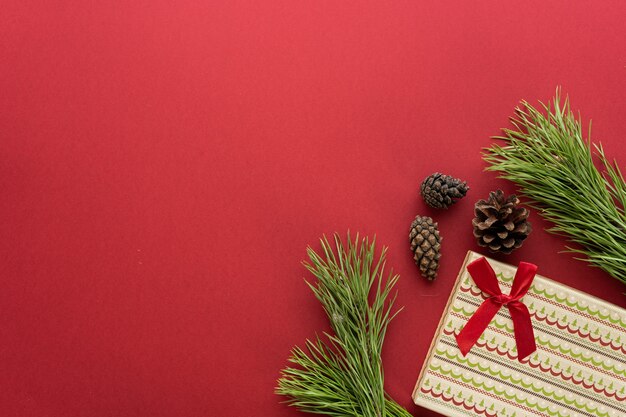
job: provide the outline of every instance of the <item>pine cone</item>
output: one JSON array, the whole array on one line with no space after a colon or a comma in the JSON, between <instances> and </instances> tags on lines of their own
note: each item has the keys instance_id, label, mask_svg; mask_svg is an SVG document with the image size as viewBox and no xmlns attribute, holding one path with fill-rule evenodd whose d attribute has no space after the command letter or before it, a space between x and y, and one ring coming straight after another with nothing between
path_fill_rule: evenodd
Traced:
<instances>
[{"instance_id":1,"label":"pine cone","mask_svg":"<svg viewBox=\"0 0 626 417\"><path fill-rule=\"evenodd\" d=\"M488 200L479 200L475 205L475 217L472 222L474 229L474 235L479 245L483 247L488 247L491 252L501 252L508 254L520 247L532 230L531 225L527 220L529 213L528 209L518 206L520 201L514 194L505 199L502 189L490 193Z\"/></svg>"},{"instance_id":2,"label":"pine cone","mask_svg":"<svg viewBox=\"0 0 626 417\"><path fill-rule=\"evenodd\" d=\"M418 215L412 223L409 235L411 251L414 253L414 258L416 265L418 265L422 275L429 280L433 280L436 278L439 265L441 243L442 239L439 234L437 225L432 218Z\"/></svg>"},{"instance_id":3,"label":"pine cone","mask_svg":"<svg viewBox=\"0 0 626 417\"><path fill-rule=\"evenodd\" d=\"M421 185L421 194L427 204L434 208L441 208L446 209L460 199L464 197L469 189L466 182L460 180L437 172L425 178Z\"/></svg>"}]
</instances>

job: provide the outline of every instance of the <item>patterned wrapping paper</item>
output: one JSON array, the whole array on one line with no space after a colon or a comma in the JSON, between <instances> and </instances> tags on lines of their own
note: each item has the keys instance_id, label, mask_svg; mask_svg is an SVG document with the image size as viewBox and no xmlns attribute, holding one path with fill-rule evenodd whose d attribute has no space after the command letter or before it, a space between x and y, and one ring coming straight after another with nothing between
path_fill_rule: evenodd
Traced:
<instances>
[{"instance_id":1,"label":"patterned wrapping paper","mask_svg":"<svg viewBox=\"0 0 626 417\"><path fill-rule=\"evenodd\" d=\"M521 300L529 308L538 350L520 363L517 358L512 322L507 308L501 308L477 343L464 358L460 352L454 337L460 330L487 296L478 289L466 269L467 264L482 256L470 251L464 262L414 391L413 398L416 404L448 416L524 417L529 416L558 417L626 417L626 310L541 276L537 274L529 291ZM503 293L509 293L516 268L487 258L497 275Z\"/></svg>"}]
</instances>

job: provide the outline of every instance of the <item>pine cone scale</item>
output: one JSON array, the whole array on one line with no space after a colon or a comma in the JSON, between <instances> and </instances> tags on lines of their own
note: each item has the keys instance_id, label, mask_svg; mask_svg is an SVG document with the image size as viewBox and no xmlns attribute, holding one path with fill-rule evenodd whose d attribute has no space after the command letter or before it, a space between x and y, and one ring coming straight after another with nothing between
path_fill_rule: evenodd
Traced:
<instances>
[{"instance_id":1,"label":"pine cone scale","mask_svg":"<svg viewBox=\"0 0 626 417\"><path fill-rule=\"evenodd\" d=\"M502 242L502 245L506 248L511 248L513 247L515 243L515 239L510 237L508 238Z\"/></svg>"},{"instance_id":2,"label":"pine cone scale","mask_svg":"<svg viewBox=\"0 0 626 417\"><path fill-rule=\"evenodd\" d=\"M491 243L495 238L495 236L491 235L483 235L483 236L482 240L486 243ZM475 237L480 237L480 235L479 235Z\"/></svg>"}]
</instances>

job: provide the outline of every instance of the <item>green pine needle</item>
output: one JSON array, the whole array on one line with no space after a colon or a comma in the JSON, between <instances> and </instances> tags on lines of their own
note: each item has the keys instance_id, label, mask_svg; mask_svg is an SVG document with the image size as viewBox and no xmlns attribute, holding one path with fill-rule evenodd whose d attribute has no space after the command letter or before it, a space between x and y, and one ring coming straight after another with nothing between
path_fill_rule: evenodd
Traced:
<instances>
[{"instance_id":1,"label":"green pine needle","mask_svg":"<svg viewBox=\"0 0 626 417\"><path fill-rule=\"evenodd\" d=\"M581 246L567 249L572 252L584 255L581 259L601 268L621 282L626 284L626 218L624 210L626 202L626 184L616 162L609 161L600 145L590 144L591 126L586 141L583 136L579 115L577 119L571 111L567 96L563 105L560 104L560 88L552 102L546 105L541 102L540 111L524 101L515 110L515 116L510 119L515 129L503 129L504 136L495 138L505 141L505 146L495 145L485 151L484 158L490 165L487 170L501 172L500 177L515 182L541 215L555 225L547 231L565 236ZM596 156L602 167L602 172L593 164Z\"/></svg>"},{"instance_id":2,"label":"green pine needle","mask_svg":"<svg viewBox=\"0 0 626 417\"><path fill-rule=\"evenodd\" d=\"M283 369L276 392L287 397L287 403L307 412L338 417L410 417L409 413L396 403L385 393L381 354L385 334L389 323L399 311L393 309L395 294L390 298L391 292L399 277L391 273L384 279L386 247L374 265L375 244L366 238L359 241L358 235L353 242L348 234L347 246L335 233L334 248L325 236L321 240L323 255L319 254L309 247L307 251L310 261L303 264L317 279L317 284L308 283L327 314L334 334L324 334L324 338L317 336L314 341L306 340L305 349L294 347L290 361L297 366Z\"/></svg>"}]
</instances>

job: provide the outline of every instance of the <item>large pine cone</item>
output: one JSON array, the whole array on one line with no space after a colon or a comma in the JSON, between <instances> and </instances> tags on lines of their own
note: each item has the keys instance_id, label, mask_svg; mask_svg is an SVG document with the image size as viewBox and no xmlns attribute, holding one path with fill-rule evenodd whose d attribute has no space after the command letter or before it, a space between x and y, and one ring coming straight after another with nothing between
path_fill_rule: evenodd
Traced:
<instances>
[{"instance_id":1,"label":"large pine cone","mask_svg":"<svg viewBox=\"0 0 626 417\"><path fill-rule=\"evenodd\" d=\"M490 193L488 200L479 200L475 205L475 217L472 222L474 229L474 235L479 245L483 247L488 247L491 252L501 252L508 254L520 247L532 230L531 225L527 220L529 213L527 209L519 206L520 200L514 195L510 195L506 200L502 190L498 190Z\"/></svg>"},{"instance_id":2,"label":"large pine cone","mask_svg":"<svg viewBox=\"0 0 626 417\"><path fill-rule=\"evenodd\" d=\"M425 178L421 185L421 194L427 204L434 208L441 208L446 209L460 199L464 197L469 189L466 182L460 180L437 172Z\"/></svg>"},{"instance_id":3,"label":"large pine cone","mask_svg":"<svg viewBox=\"0 0 626 417\"><path fill-rule=\"evenodd\" d=\"M414 258L416 265L418 265L422 276L430 280L435 280L439 266L441 242L442 239L439 234L437 225L432 218L418 215L412 223L409 235L411 250L414 254Z\"/></svg>"}]
</instances>

